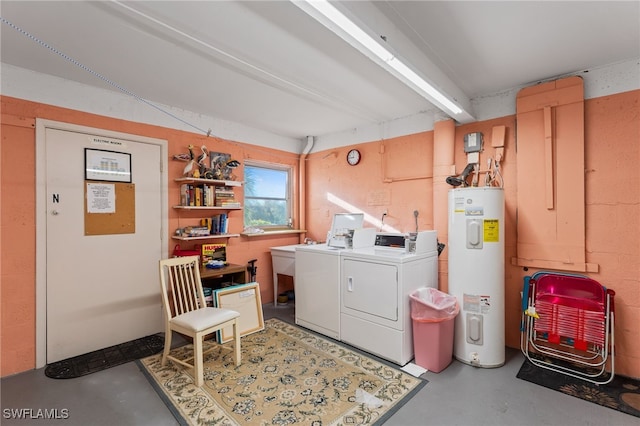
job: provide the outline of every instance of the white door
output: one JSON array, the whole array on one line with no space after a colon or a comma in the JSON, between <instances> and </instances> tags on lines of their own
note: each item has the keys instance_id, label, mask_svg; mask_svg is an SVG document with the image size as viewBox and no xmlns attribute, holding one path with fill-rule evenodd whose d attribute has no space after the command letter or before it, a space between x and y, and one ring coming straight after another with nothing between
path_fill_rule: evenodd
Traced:
<instances>
[{"instance_id":1,"label":"white door","mask_svg":"<svg viewBox=\"0 0 640 426\"><path fill-rule=\"evenodd\" d=\"M161 146L156 144L130 140L73 131L45 128L46 222L46 362L50 363L156 333L162 330L161 302L157 266L162 254L162 199ZM133 233L98 235L85 235L85 148L113 151L131 154L131 168L134 191L135 229ZM114 182L104 182L109 190ZM115 209L120 208L116 198Z\"/></svg>"}]
</instances>

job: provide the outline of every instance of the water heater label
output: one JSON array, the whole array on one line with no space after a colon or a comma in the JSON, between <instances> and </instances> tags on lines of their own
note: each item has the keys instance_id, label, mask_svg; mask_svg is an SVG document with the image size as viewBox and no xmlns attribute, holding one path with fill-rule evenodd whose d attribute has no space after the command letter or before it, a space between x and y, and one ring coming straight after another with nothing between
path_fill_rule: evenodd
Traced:
<instances>
[{"instance_id":1,"label":"water heater label","mask_svg":"<svg viewBox=\"0 0 640 426\"><path fill-rule=\"evenodd\" d=\"M466 312L479 312L479 297L480 296L467 294L463 294L463 310Z\"/></svg>"},{"instance_id":2,"label":"water heater label","mask_svg":"<svg viewBox=\"0 0 640 426\"><path fill-rule=\"evenodd\" d=\"M465 212L464 203L465 198L463 197L455 197L454 200L454 212L457 213L463 213Z\"/></svg>"},{"instance_id":3,"label":"water heater label","mask_svg":"<svg viewBox=\"0 0 640 426\"><path fill-rule=\"evenodd\" d=\"M481 206L473 206L471 207L466 207L465 210L465 215L468 216L483 216L484 214L484 208Z\"/></svg>"},{"instance_id":4,"label":"water heater label","mask_svg":"<svg viewBox=\"0 0 640 426\"><path fill-rule=\"evenodd\" d=\"M481 313L485 313L485 314L489 312L491 305L491 300L490 296L479 296L480 310Z\"/></svg>"},{"instance_id":5,"label":"water heater label","mask_svg":"<svg viewBox=\"0 0 640 426\"><path fill-rule=\"evenodd\" d=\"M464 293L463 296L463 311L468 312L473 312L485 314L489 313L491 305L491 297L486 295L473 295Z\"/></svg>"},{"instance_id":6,"label":"water heater label","mask_svg":"<svg viewBox=\"0 0 640 426\"><path fill-rule=\"evenodd\" d=\"M499 219L485 219L483 222L484 227L483 238L484 242L499 242Z\"/></svg>"}]
</instances>

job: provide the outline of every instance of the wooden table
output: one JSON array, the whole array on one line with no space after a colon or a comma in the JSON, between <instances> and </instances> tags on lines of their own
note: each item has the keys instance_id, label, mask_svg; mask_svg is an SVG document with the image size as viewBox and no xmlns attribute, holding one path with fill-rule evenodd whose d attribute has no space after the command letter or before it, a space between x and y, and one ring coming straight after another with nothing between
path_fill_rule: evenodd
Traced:
<instances>
[{"instance_id":1,"label":"wooden table","mask_svg":"<svg viewBox=\"0 0 640 426\"><path fill-rule=\"evenodd\" d=\"M231 285L246 283L246 275L247 267L243 265L227 264L223 268L215 269L201 267L200 273L203 286L217 289Z\"/></svg>"}]
</instances>

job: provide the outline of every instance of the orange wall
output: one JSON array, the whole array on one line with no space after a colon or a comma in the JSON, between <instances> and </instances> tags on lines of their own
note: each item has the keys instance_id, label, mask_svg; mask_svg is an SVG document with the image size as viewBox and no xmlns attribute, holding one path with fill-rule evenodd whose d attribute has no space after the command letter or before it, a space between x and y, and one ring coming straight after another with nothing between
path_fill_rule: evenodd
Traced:
<instances>
[{"instance_id":1,"label":"orange wall","mask_svg":"<svg viewBox=\"0 0 640 426\"><path fill-rule=\"evenodd\" d=\"M599 264L599 272L588 275L616 292L616 373L633 377L640 377L640 216L640 174L639 161L640 131L639 90L585 101L586 208L586 262ZM333 199L345 200L374 217L379 219L386 208L389 212L384 224L393 224L399 231L406 232L414 229L413 209L419 210L419 229L433 229L432 178L425 178L389 183L383 183L381 144L385 144L385 153L389 153L389 147L398 143L405 154L391 154L399 164L393 164L393 171L407 175L430 174L432 158L422 152L433 148L433 132L424 132L416 135L361 144L357 147L362 153L362 162L356 167L347 166L345 156L351 146L314 153L308 157L307 222L311 237L324 241L333 213L345 210L327 200L330 193ZM513 266L510 260L516 256L516 148L514 116L458 126L455 132L455 160L457 174L466 166L466 156L463 149L463 135L472 132L482 132L485 136L485 154L491 152L490 139L493 126L504 125L507 131L502 173L505 181L505 264L506 343L509 347L519 348L520 326L520 293L524 276L533 274L536 270ZM447 249L439 261L440 289L447 292ZM389 204L371 202L380 191L389 191Z\"/></svg>"},{"instance_id":2,"label":"orange wall","mask_svg":"<svg viewBox=\"0 0 640 426\"><path fill-rule=\"evenodd\" d=\"M181 131L125 121L3 96L1 100L2 120L1 171L1 211L0 228L1 248L0 292L1 328L0 375L4 376L35 368L35 234L35 121L35 117L102 129L168 140L168 152L171 157L176 153L187 152L186 146L193 144L198 147L204 143L212 151L227 152L241 161L247 158L292 165L297 177L298 155L235 142L216 139ZM228 262L245 265L249 259L257 259L257 281L261 283L261 296L264 304L273 300L270 247L298 243L298 235L286 236L228 239ZM170 205L177 204L178 196L178 185L172 185L173 177L181 177L185 163L169 160L169 175L168 196ZM183 214L179 216L175 209L169 208L168 235L178 227L198 223L198 215ZM242 211L235 211L230 214L230 233L242 232ZM169 256L176 242L167 236ZM241 166L236 174L242 177L243 171ZM194 246L182 243L183 248Z\"/></svg>"},{"instance_id":3,"label":"orange wall","mask_svg":"<svg viewBox=\"0 0 640 426\"><path fill-rule=\"evenodd\" d=\"M240 160L250 158L297 165L298 155L195 135L191 133L123 121L2 96L2 184L0 235L2 246L1 278L2 340L1 360L3 376L35 368L35 159L35 132L33 125L36 117L169 140L169 155L184 151L188 144L206 144L212 150L228 152ZM590 276L616 291L616 369L618 374L640 378L640 278L640 220L640 173L638 168L640 131L639 90L585 101L587 262L600 264L600 271ZM350 146L310 154L306 159L307 178L306 199L308 236L319 241L325 241L333 213L346 211L345 202L378 220L387 209L385 224L403 232L415 230L413 211L419 210L419 229L433 229L433 131L403 137L358 144L363 160L355 168L346 164L346 154ZM511 258L516 256L516 165L515 115L456 127L455 152L456 172L461 171L466 162L462 142L463 134L480 131L488 138L494 126L505 125L507 129L505 157L502 163L506 197L505 226L506 341L510 347L519 347L520 293L522 277L535 272L511 265ZM273 300L269 247L298 243L298 236L235 238L229 240L229 261L243 264L256 257L263 304ZM440 289L447 290L447 249L440 258ZM169 161L169 176L180 176L184 163ZM172 230L184 223L171 208L168 228ZM178 197L177 188L169 184L170 205ZM240 232L242 219L240 215L232 223L232 232ZM175 242L168 242L170 252Z\"/></svg>"}]
</instances>

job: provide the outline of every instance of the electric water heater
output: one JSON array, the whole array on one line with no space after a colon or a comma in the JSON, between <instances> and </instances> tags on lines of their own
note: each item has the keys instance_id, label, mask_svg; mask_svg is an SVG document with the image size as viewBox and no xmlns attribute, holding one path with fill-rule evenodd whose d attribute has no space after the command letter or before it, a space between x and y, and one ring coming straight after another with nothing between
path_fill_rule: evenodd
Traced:
<instances>
[{"instance_id":1,"label":"electric water heater","mask_svg":"<svg viewBox=\"0 0 640 426\"><path fill-rule=\"evenodd\" d=\"M504 192L502 188L492 187L467 187L450 189L448 200L448 285L449 293L457 298L461 310L455 319L454 340L454 357L460 361L475 366L489 368L502 366L505 361L505 347L504 230Z\"/></svg>"}]
</instances>

